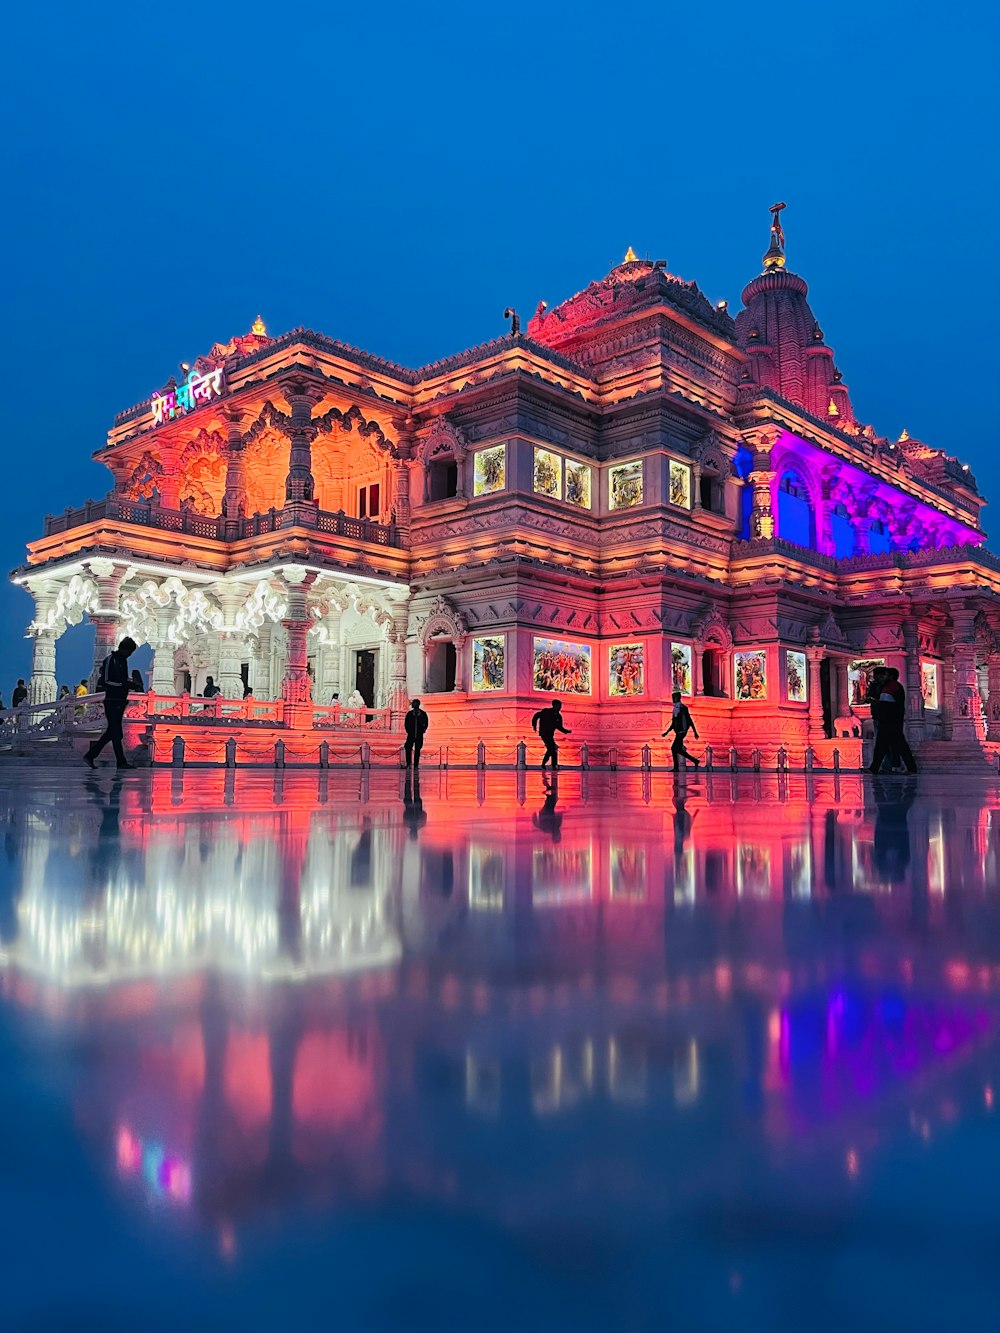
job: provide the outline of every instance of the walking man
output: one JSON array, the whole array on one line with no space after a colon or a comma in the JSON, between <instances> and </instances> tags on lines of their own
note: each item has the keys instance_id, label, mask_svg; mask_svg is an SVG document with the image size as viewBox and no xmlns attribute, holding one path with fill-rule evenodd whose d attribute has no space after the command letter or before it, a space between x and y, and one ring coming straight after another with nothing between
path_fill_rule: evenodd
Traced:
<instances>
[{"instance_id":1,"label":"walking man","mask_svg":"<svg viewBox=\"0 0 1000 1333\"><path fill-rule=\"evenodd\" d=\"M561 712L561 701L556 698L548 708L537 711L532 717L531 725L545 745L545 752L541 765L543 770L550 759L554 770L558 768L558 747L555 741L555 735L557 731L564 734L571 734L571 730L564 727Z\"/></svg>"},{"instance_id":2,"label":"walking man","mask_svg":"<svg viewBox=\"0 0 1000 1333\"><path fill-rule=\"evenodd\" d=\"M85 761L91 768L95 767L95 759L110 741L112 745L119 770L134 768L126 759L123 747L123 721L131 680L127 665L128 659L137 647L132 637L125 637L118 646L105 660L101 669L98 687L104 691L104 710L108 725L103 734L87 751L84 757Z\"/></svg>"},{"instance_id":3,"label":"walking man","mask_svg":"<svg viewBox=\"0 0 1000 1333\"><path fill-rule=\"evenodd\" d=\"M420 757L425 735L429 724L429 718L427 713L421 709L419 699L414 699L404 721L406 737L404 748L405 756L405 764L407 769L419 767Z\"/></svg>"},{"instance_id":4,"label":"walking man","mask_svg":"<svg viewBox=\"0 0 1000 1333\"><path fill-rule=\"evenodd\" d=\"M671 751L674 771L678 771L680 758L682 755L696 766L700 766L700 761L686 750L684 740L689 732L693 732L696 740L699 736L688 706L682 702L681 691L675 690L672 694L672 718L667 730L661 734L665 737L673 731L674 737L671 746Z\"/></svg>"}]
</instances>

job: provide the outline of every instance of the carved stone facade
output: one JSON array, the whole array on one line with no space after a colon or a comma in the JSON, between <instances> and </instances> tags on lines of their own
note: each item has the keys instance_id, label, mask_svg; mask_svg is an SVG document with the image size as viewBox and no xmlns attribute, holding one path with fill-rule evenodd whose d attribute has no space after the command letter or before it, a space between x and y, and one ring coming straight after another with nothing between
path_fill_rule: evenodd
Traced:
<instances>
[{"instance_id":1,"label":"carved stone facade","mask_svg":"<svg viewBox=\"0 0 1000 1333\"><path fill-rule=\"evenodd\" d=\"M213 347L181 386L172 381L152 400L120 414L99 457L115 479L106 499L50 518L16 577L34 596L32 702L44 706L56 693L55 645L66 626L87 618L96 626L95 669L123 632L153 648L149 684L158 698L203 690L211 675L227 700L282 701L297 726L319 725L319 710L348 702L399 716L407 695L422 694L438 737L519 739L535 709L557 694L590 744L617 743L658 727L674 687L693 697L706 739L719 748L831 744L870 726L862 696L874 661L899 668L914 740L980 740L1000 728L1000 563L984 549L975 479L958 461L907 436L891 443L860 422L808 302L806 282L787 270L780 227L735 321L696 287L631 253L605 277L513 333L414 371L302 329L271 339L262 328Z\"/></svg>"}]
</instances>

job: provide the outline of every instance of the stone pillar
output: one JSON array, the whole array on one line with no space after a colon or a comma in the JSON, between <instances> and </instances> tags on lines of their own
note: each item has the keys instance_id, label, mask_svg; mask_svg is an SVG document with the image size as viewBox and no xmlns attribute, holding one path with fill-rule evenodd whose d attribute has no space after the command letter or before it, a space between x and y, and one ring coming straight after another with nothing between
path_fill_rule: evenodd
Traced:
<instances>
[{"instance_id":1,"label":"stone pillar","mask_svg":"<svg viewBox=\"0 0 1000 1333\"><path fill-rule=\"evenodd\" d=\"M160 496L160 507L171 510L178 510L180 502L179 497L181 478L174 460L165 463L163 471L157 482L157 486Z\"/></svg>"},{"instance_id":2,"label":"stone pillar","mask_svg":"<svg viewBox=\"0 0 1000 1333\"><path fill-rule=\"evenodd\" d=\"M286 479L286 502L314 502L315 485L311 467L311 445L317 431L311 421L313 406L322 399L322 392L304 380L295 380L290 382L284 390L291 414L288 430L290 448L289 457L289 469Z\"/></svg>"},{"instance_id":3,"label":"stone pillar","mask_svg":"<svg viewBox=\"0 0 1000 1333\"><path fill-rule=\"evenodd\" d=\"M120 640L120 593L125 571L124 566L116 566L112 560L103 557L89 560L89 568L96 581L98 590L98 605L90 611L89 616L95 628L95 640L93 664L89 683L92 691L96 684L102 664Z\"/></svg>"},{"instance_id":4,"label":"stone pillar","mask_svg":"<svg viewBox=\"0 0 1000 1333\"><path fill-rule=\"evenodd\" d=\"M753 498L750 519L750 535L752 540L772 540L775 534L775 523L772 502L772 490L775 474L770 466L770 453L761 452L755 453L753 467L747 478L752 487Z\"/></svg>"},{"instance_id":5,"label":"stone pillar","mask_svg":"<svg viewBox=\"0 0 1000 1333\"><path fill-rule=\"evenodd\" d=\"M173 695L175 691L174 664L174 655L175 649L169 638L169 630L172 614L168 606L157 611L157 619L156 636L150 681L150 687L153 693L160 695Z\"/></svg>"},{"instance_id":6,"label":"stone pillar","mask_svg":"<svg viewBox=\"0 0 1000 1333\"><path fill-rule=\"evenodd\" d=\"M271 700L274 694L272 672L272 652L273 624L265 620L257 631L258 650L255 659L255 669L252 674L252 683L256 697L260 699Z\"/></svg>"},{"instance_id":7,"label":"stone pillar","mask_svg":"<svg viewBox=\"0 0 1000 1333\"><path fill-rule=\"evenodd\" d=\"M288 649L282 689L286 722L293 726L310 726L312 722L311 684L308 673L308 632L312 622L308 606L308 593L317 575L300 566L285 566L282 572L288 599L287 616L282 622L288 636Z\"/></svg>"},{"instance_id":8,"label":"stone pillar","mask_svg":"<svg viewBox=\"0 0 1000 1333\"><path fill-rule=\"evenodd\" d=\"M1000 739L1000 651L992 651L987 656L988 690L987 710L988 714L988 735L991 740Z\"/></svg>"},{"instance_id":9,"label":"stone pillar","mask_svg":"<svg viewBox=\"0 0 1000 1333\"><path fill-rule=\"evenodd\" d=\"M341 626L342 612L338 609L330 608L324 622L327 633L327 641L323 650L322 667L319 688L320 696L318 702L327 705L331 704L334 692L341 693Z\"/></svg>"},{"instance_id":10,"label":"stone pillar","mask_svg":"<svg viewBox=\"0 0 1000 1333\"><path fill-rule=\"evenodd\" d=\"M54 630L42 629L34 632L32 671L28 687L28 704L52 703L57 698L58 688L55 671L55 653L56 635Z\"/></svg>"},{"instance_id":11,"label":"stone pillar","mask_svg":"<svg viewBox=\"0 0 1000 1333\"><path fill-rule=\"evenodd\" d=\"M825 648L818 646L807 646L805 650L808 664L808 738L811 743L826 739L826 735L823 723L821 665L825 656Z\"/></svg>"},{"instance_id":12,"label":"stone pillar","mask_svg":"<svg viewBox=\"0 0 1000 1333\"><path fill-rule=\"evenodd\" d=\"M240 519L245 516L247 508L245 446L240 427L245 414L240 408L231 405L224 409L223 414L227 424L227 462L226 487L222 505L222 514L225 521L225 532L227 540L238 539L240 528Z\"/></svg>"},{"instance_id":13,"label":"stone pillar","mask_svg":"<svg viewBox=\"0 0 1000 1333\"><path fill-rule=\"evenodd\" d=\"M693 696L698 697L704 695L703 663L705 648L704 640L695 639L692 644L692 690Z\"/></svg>"},{"instance_id":14,"label":"stone pillar","mask_svg":"<svg viewBox=\"0 0 1000 1333\"><path fill-rule=\"evenodd\" d=\"M388 703L394 715L398 712L401 718L408 705L407 676L407 642L409 622L408 590L395 590L391 591L393 622L389 637L390 665L390 678ZM458 670L456 666L456 686L458 683Z\"/></svg>"},{"instance_id":15,"label":"stone pillar","mask_svg":"<svg viewBox=\"0 0 1000 1333\"><path fill-rule=\"evenodd\" d=\"M906 691L905 725L907 734L911 740L920 740L924 735L925 728L919 655L919 633L917 621L911 617L904 620L902 624L902 635L906 659L903 683Z\"/></svg>"},{"instance_id":16,"label":"stone pillar","mask_svg":"<svg viewBox=\"0 0 1000 1333\"><path fill-rule=\"evenodd\" d=\"M399 459L394 464L395 492L395 506L396 522L399 527L404 530L408 529L410 522L410 472L412 464L408 459Z\"/></svg>"},{"instance_id":17,"label":"stone pillar","mask_svg":"<svg viewBox=\"0 0 1000 1333\"><path fill-rule=\"evenodd\" d=\"M981 704L976 673L975 609L952 606L954 683L952 701L952 738L973 742L979 740L982 734Z\"/></svg>"},{"instance_id":18,"label":"stone pillar","mask_svg":"<svg viewBox=\"0 0 1000 1333\"><path fill-rule=\"evenodd\" d=\"M239 701L243 696L243 683L241 669L244 651L243 634L237 623L238 615L246 600L246 590L242 587L223 584L212 587L224 615L224 624L219 633L218 650L218 675L216 681L224 698Z\"/></svg>"}]
</instances>

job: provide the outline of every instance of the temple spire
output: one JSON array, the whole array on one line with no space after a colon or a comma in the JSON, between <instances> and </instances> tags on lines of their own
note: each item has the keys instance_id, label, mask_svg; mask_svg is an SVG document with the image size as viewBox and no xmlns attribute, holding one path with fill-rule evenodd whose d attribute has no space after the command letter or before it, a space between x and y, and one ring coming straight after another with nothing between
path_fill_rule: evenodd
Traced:
<instances>
[{"instance_id":1,"label":"temple spire","mask_svg":"<svg viewBox=\"0 0 1000 1333\"><path fill-rule=\"evenodd\" d=\"M784 268L786 264L784 231L780 219L780 213L787 206L783 201L771 206L772 222L770 232L770 245L763 258L764 271Z\"/></svg>"},{"instance_id":2,"label":"temple spire","mask_svg":"<svg viewBox=\"0 0 1000 1333\"><path fill-rule=\"evenodd\" d=\"M257 336L266 336L266 328L263 319L259 313L253 323L251 333Z\"/></svg>"},{"instance_id":3,"label":"temple spire","mask_svg":"<svg viewBox=\"0 0 1000 1333\"><path fill-rule=\"evenodd\" d=\"M629 245L625 254L625 256L622 262L625 263L630 263L637 262L638 257L634 251L633 247Z\"/></svg>"}]
</instances>

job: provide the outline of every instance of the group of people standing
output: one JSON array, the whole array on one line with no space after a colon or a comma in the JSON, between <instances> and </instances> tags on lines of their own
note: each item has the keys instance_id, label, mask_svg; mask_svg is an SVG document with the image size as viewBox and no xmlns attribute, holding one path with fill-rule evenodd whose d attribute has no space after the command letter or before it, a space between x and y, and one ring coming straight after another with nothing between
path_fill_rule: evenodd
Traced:
<instances>
[{"instance_id":1,"label":"group of people standing","mask_svg":"<svg viewBox=\"0 0 1000 1333\"><path fill-rule=\"evenodd\" d=\"M917 767L913 755L905 736L905 689L900 681L898 669L880 666L873 671L870 685L865 701L870 705L875 734L875 747L870 772L876 775L880 772L887 761L891 772L904 766L908 773L917 773Z\"/></svg>"}]
</instances>

